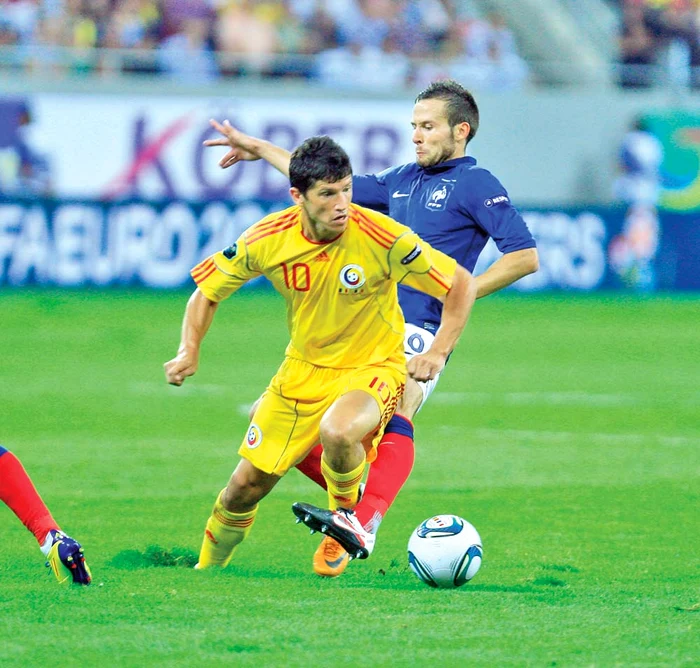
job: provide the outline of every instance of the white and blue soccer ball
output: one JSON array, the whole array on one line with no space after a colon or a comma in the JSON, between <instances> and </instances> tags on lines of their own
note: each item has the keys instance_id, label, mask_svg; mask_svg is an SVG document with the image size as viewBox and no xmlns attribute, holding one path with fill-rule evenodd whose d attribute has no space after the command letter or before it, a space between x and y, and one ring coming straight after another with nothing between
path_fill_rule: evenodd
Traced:
<instances>
[{"instance_id":1,"label":"white and blue soccer ball","mask_svg":"<svg viewBox=\"0 0 700 668\"><path fill-rule=\"evenodd\" d=\"M432 587L441 588L455 588L463 585L474 577L480 568L483 556L482 540L474 526L464 519L455 515L437 515L422 522L411 535L408 545L408 560L410 568L421 581Z\"/></svg>"}]
</instances>

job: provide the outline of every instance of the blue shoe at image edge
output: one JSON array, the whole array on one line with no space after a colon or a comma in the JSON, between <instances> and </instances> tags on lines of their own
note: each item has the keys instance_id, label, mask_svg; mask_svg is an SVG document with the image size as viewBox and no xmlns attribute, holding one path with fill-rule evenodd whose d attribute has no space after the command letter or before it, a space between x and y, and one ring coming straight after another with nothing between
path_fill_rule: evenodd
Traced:
<instances>
[{"instance_id":1,"label":"blue shoe at image edge","mask_svg":"<svg viewBox=\"0 0 700 668\"><path fill-rule=\"evenodd\" d=\"M79 543L59 530L54 530L49 533L53 541L47 557L47 565L54 574L59 583L71 582L87 586L91 581L91 572L85 560L82 547Z\"/></svg>"}]
</instances>

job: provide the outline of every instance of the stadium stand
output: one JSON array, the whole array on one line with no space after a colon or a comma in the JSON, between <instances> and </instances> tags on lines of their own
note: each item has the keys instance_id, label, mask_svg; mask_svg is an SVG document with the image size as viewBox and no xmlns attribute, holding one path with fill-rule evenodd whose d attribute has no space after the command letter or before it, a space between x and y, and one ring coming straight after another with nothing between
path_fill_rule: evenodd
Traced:
<instances>
[{"instance_id":1,"label":"stadium stand","mask_svg":"<svg viewBox=\"0 0 700 668\"><path fill-rule=\"evenodd\" d=\"M184 83L204 83L224 78L245 77L298 79L351 90L413 85L437 76L470 76L479 88L499 90L521 87L528 79L528 68L518 54L515 37L499 15L479 11L479 4L470 0L325 0L290 0L279 2L261 0L92 0L10 0L0 5L0 66L26 73L68 77L96 74L121 75L157 74Z\"/></svg>"},{"instance_id":2,"label":"stadium stand","mask_svg":"<svg viewBox=\"0 0 700 668\"><path fill-rule=\"evenodd\" d=\"M518 36L525 57L536 72L538 81L548 84L603 84L607 82L608 76L605 58L590 40L586 39L570 7L556 0L525 0L515 3L504 0L479 0L482 10L498 12L503 16Z\"/></svg>"},{"instance_id":3,"label":"stadium stand","mask_svg":"<svg viewBox=\"0 0 700 668\"><path fill-rule=\"evenodd\" d=\"M578 85L608 87L615 83L624 88L656 87L695 88L700 87L700 0L523 0L517 3L501 0L135 0L7 0L0 4L0 71L56 78L159 76L163 80L188 85L227 80L294 81L349 91L416 87L440 76L469 80L474 89L488 91L514 90L527 86Z\"/></svg>"},{"instance_id":4,"label":"stadium stand","mask_svg":"<svg viewBox=\"0 0 700 668\"><path fill-rule=\"evenodd\" d=\"M601 36L596 45L607 57L614 66L616 83L624 88L644 88L664 86L675 88L700 88L700 2L696 0L560 0L569 4L572 14L592 40L596 34Z\"/></svg>"}]
</instances>

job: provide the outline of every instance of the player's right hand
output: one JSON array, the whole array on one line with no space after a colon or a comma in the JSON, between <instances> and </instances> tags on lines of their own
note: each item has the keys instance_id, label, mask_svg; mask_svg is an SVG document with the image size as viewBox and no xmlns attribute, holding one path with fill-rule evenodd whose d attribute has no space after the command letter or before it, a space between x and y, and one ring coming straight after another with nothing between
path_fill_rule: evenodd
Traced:
<instances>
[{"instance_id":1,"label":"player's right hand","mask_svg":"<svg viewBox=\"0 0 700 668\"><path fill-rule=\"evenodd\" d=\"M410 358L407 363L407 371L409 376L415 380L424 382L434 379L444 368L447 356L431 348L424 353L415 355Z\"/></svg>"},{"instance_id":2,"label":"player's right hand","mask_svg":"<svg viewBox=\"0 0 700 668\"><path fill-rule=\"evenodd\" d=\"M252 161L259 160L260 156L256 150L259 140L244 133L232 126L228 120L224 120L223 124L218 123L215 119L210 119L210 125L221 134L223 138L207 140L203 141L203 145L208 147L215 146L227 146L232 147L219 162L220 167L225 169L235 164L240 161Z\"/></svg>"},{"instance_id":3,"label":"player's right hand","mask_svg":"<svg viewBox=\"0 0 700 668\"><path fill-rule=\"evenodd\" d=\"M187 377L194 375L198 366L198 361L189 353L185 351L179 353L176 357L164 364L166 380L171 385L181 386Z\"/></svg>"}]
</instances>

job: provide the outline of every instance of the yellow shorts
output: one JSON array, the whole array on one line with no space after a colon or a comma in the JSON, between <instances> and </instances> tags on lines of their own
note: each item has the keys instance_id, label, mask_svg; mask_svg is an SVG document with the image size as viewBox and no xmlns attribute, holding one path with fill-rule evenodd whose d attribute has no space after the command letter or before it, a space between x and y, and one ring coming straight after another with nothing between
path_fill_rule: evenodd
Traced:
<instances>
[{"instance_id":1,"label":"yellow shorts","mask_svg":"<svg viewBox=\"0 0 700 668\"><path fill-rule=\"evenodd\" d=\"M305 458L309 451L320 442L319 425L324 414L335 400L352 390L362 390L374 397L380 409L381 418L377 428L364 439L368 463L375 460L377 447L386 424L393 414L405 384L405 358L402 352L400 356L381 365L372 365L351 369L335 369L319 367L297 359L286 358L263 395L238 453L264 472L281 476Z\"/></svg>"}]
</instances>

